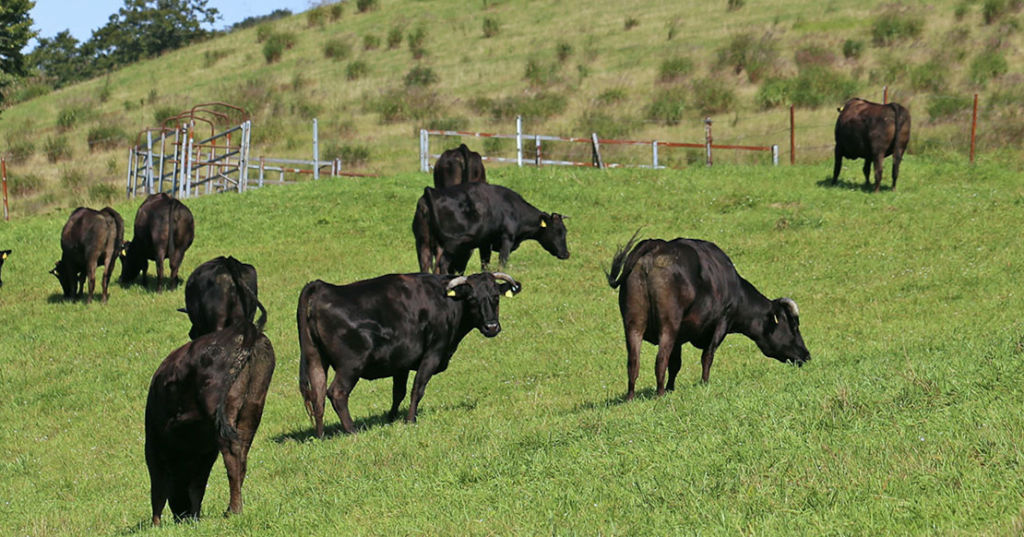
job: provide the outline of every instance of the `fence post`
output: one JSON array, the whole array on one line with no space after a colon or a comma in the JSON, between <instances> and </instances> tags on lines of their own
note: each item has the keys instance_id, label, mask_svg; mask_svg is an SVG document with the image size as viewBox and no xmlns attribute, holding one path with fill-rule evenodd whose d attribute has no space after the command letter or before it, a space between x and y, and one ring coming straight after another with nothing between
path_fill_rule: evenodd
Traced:
<instances>
[{"instance_id":1,"label":"fence post","mask_svg":"<svg viewBox=\"0 0 1024 537\"><path fill-rule=\"evenodd\" d=\"M598 138L597 133L592 133L591 138L592 142L593 156L593 163L597 168L601 169L605 168L603 162L600 152L599 142Z\"/></svg>"},{"instance_id":2,"label":"fence post","mask_svg":"<svg viewBox=\"0 0 1024 537\"><path fill-rule=\"evenodd\" d=\"M0 180L2 180L3 210L3 214L5 221L9 221L8 191L6 164L6 159L0 156Z\"/></svg>"},{"instance_id":3,"label":"fence post","mask_svg":"<svg viewBox=\"0 0 1024 537\"><path fill-rule=\"evenodd\" d=\"M535 135L535 164L537 168L541 167L542 163L541 140L539 135Z\"/></svg>"},{"instance_id":4,"label":"fence post","mask_svg":"<svg viewBox=\"0 0 1024 537\"><path fill-rule=\"evenodd\" d=\"M973 100L972 125L971 127L970 150L970 163L974 164L975 154L976 126L977 120L978 98L978 94L975 92Z\"/></svg>"},{"instance_id":5,"label":"fence post","mask_svg":"<svg viewBox=\"0 0 1024 537\"><path fill-rule=\"evenodd\" d=\"M126 177L126 199L130 199L133 195L132 186L132 171L135 148L134 146L129 149L128 167Z\"/></svg>"},{"instance_id":6,"label":"fence post","mask_svg":"<svg viewBox=\"0 0 1024 537\"><path fill-rule=\"evenodd\" d=\"M166 146L166 131L161 128L160 151L160 159L158 168L159 182L159 191L163 193L164 183L164 165L166 158L165 152Z\"/></svg>"},{"instance_id":7,"label":"fence post","mask_svg":"<svg viewBox=\"0 0 1024 537\"><path fill-rule=\"evenodd\" d=\"M778 145L773 145L771 146L772 152L772 161L774 166L778 166L779 149Z\"/></svg>"},{"instance_id":8,"label":"fence post","mask_svg":"<svg viewBox=\"0 0 1024 537\"><path fill-rule=\"evenodd\" d=\"M147 153L145 167L146 181L147 195L153 194L153 148L152 131L147 131Z\"/></svg>"},{"instance_id":9,"label":"fence post","mask_svg":"<svg viewBox=\"0 0 1024 537\"><path fill-rule=\"evenodd\" d=\"M265 157L260 156L259 161L259 165L258 184L261 189L264 185L265 163Z\"/></svg>"},{"instance_id":10,"label":"fence post","mask_svg":"<svg viewBox=\"0 0 1024 537\"><path fill-rule=\"evenodd\" d=\"M242 132L239 163L239 186L241 192L248 189L248 174L250 135L251 127L251 120L247 120L242 125Z\"/></svg>"},{"instance_id":11,"label":"fence post","mask_svg":"<svg viewBox=\"0 0 1024 537\"><path fill-rule=\"evenodd\" d=\"M516 136L517 158L517 163L518 167L522 167L522 116L517 114L516 121Z\"/></svg>"},{"instance_id":12,"label":"fence post","mask_svg":"<svg viewBox=\"0 0 1024 537\"><path fill-rule=\"evenodd\" d=\"M318 141L318 121L315 117L313 120L313 176L314 180L319 180L319 164Z\"/></svg>"},{"instance_id":13,"label":"fence post","mask_svg":"<svg viewBox=\"0 0 1024 537\"><path fill-rule=\"evenodd\" d=\"M420 129L419 133L420 135L420 171L425 173L429 171L428 162L428 134L426 129Z\"/></svg>"},{"instance_id":14,"label":"fence post","mask_svg":"<svg viewBox=\"0 0 1024 537\"><path fill-rule=\"evenodd\" d=\"M883 104L887 104L888 102L888 86L886 85L884 86L883 87Z\"/></svg>"},{"instance_id":15,"label":"fence post","mask_svg":"<svg viewBox=\"0 0 1024 537\"><path fill-rule=\"evenodd\" d=\"M659 169L658 148L658 140L654 140L652 143L652 169Z\"/></svg>"},{"instance_id":16,"label":"fence post","mask_svg":"<svg viewBox=\"0 0 1024 537\"><path fill-rule=\"evenodd\" d=\"M712 135L711 131L712 121L710 117L706 117L704 121L705 125L706 141L705 145L706 149L706 166L712 166Z\"/></svg>"},{"instance_id":17,"label":"fence post","mask_svg":"<svg viewBox=\"0 0 1024 537\"><path fill-rule=\"evenodd\" d=\"M790 105L790 164L793 165L795 164L795 120L794 105Z\"/></svg>"}]
</instances>

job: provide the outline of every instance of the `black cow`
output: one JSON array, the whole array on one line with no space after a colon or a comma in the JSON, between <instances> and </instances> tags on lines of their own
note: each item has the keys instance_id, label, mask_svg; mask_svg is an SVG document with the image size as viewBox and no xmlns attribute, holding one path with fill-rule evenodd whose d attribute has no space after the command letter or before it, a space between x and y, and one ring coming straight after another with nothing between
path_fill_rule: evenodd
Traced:
<instances>
[{"instance_id":1,"label":"black cow","mask_svg":"<svg viewBox=\"0 0 1024 537\"><path fill-rule=\"evenodd\" d=\"M870 173L873 162L875 169L875 192L879 191L882 178L882 167L885 156L893 155L892 176L892 188L895 189L901 161L906 150L910 138L911 118L909 111L898 103L880 104L874 103L858 98L852 98L839 111L835 129L835 159L832 184L837 182L842 166L842 158L854 159L865 158L863 169L866 187L870 187Z\"/></svg>"},{"instance_id":2,"label":"black cow","mask_svg":"<svg viewBox=\"0 0 1024 537\"><path fill-rule=\"evenodd\" d=\"M426 274L392 274L339 286L318 280L307 284L299 296L297 319L301 354L299 380L307 411L315 422L316 435L322 438L325 397L329 397L345 431L354 434L355 427L348 410L348 399L358 379L393 377L393 401L389 416L392 421L397 417L399 404L405 396L409 371L416 371L406 422L415 422L418 406L430 377L445 370L458 345L468 332L475 328L488 338L499 334L499 296L520 293L521 285L504 273L479 273L467 277ZM335 369L335 378L328 389L327 376L329 367Z\"/></svg>"},{"instance_id":3,"label":"black cow","mask_svg":"<svg viewBox=\"0 0 1024 537\"><path fill-rule=\"evenodd\" d=\"M227 470L230 492L229 513L242 512L241 490L246 473L248 453L261 419L267 392L275 365L275 355L270 340L261 332L267 316L265 309L260 304L261 316L257 324L237 323L189 342L172 352L157 369L150 385L145 414L145 456L151 483L152 523L159 525L164 506L168 501L175 520L198 518L212 465L221 452Z\"/></svg>"},{"instance_id":4,"label":"black cow","mask_svg":"<svg viewBox=\"0 0 1024 537\"><path fill-rule=\"evenodd\" d=\"M728 333L741 333L752 339L766 356L801 365L810 358L799 331L798 307L790 298L768 299L737 273L730 259L713 243L700 240L678 238L671 241L656 239L643 240L633 248L635 236L615 254L607 280L612 288L620 287L619 300L628 354L628 400L633 398L638 371L641 342L645 340L659 346L656 361L657 395L674 389L676 376L681 366L681 345L687 342L702 350L702 381L707 382L715 351ZM667 388L665 382L666 367L669 374Z\"/></svg>"},{"instance_id":5,"label":"black cow","mask_svg":"<svg viewBox=\"0 0 1024 537\"><path fill-rule=\"evenodd\" d=\"M79 207L74 210L62 230L61 237L62 257L50 272L59 279L65 298L79 297L82 293L85 280L88 276L89 284L85 302L90 304L95 287L95 270L97 266L105 266L102 281L102 302L106 303L108 299L108 286L114 263L121 248L124 228L123 219L114 209L107 207L99 211L84 207Z\"/></svg>"},{"instance_id":6,"label":"black cow","mask_svg":"<svg viewBox=\"0 0 1024 537\"><path fill-rule=\"evenodd\" d=\"M148 275L148 260L155 260L157 275L157 291L162 290L164 270L163 263L165 258L169 260L170 272L170 279L176 286L178 275L178 271L186 251L192 244L194 237L194 221L191 211L180 201L164 193L149 195L138 209L135 220L133 240L126 243L122 264L121 282L127 284L135 280L141 271L144 286Z\"/></svg>"},{"instance_id":7,"label":"black cow","mask_svg":"<svg viewBox=\"0 0 1024 537\"><path fill-rule=\"evenodd\" d=\"M421 272L437 272L451 274L464 272L473 249L479 247L482 269L487 270L492 249L499 251L499 262L504 269L511 252L518 248L522 241L530 239L537 240L545 250L560 259L568 259L570 255L566 243L566 231L562 214L542 212L527 202L517 193L505 187L483 183L464 183L440 190L427 187L418 202L412 226ZM436 252L430 244L437 244L440 255L435 258Z\"/></svg>"},{"instance_id":8,"label":"black cow","mask_svg":"<svg viewBox=\"0 0 1024 537\"><path fill-rule=\"evenodd\" d=\"M441 189L457 184L471 182L486 182L486 174L481 155L469 149L465 144L461 144L458 148L447 150L441 154L433 169L435 188Z\"/></svg>"},{"instance_id":9,"label":"black cow","mask_svg":"<svg viewBox=\"0 0 1024 537\"><path fill-rule=\"evenodd\" d=\"M183 311L188 314L192 325L189 334L190 339L195 339L205 334L219 330L236 323L251 323L255 317L258 301L257 273L253 266L239 261L232 257L219 256L202 264L190 274L185 287L185 299L186 307Z\"/></svg>"},{"instance_id":10,"label":"black cow","mask_svg":"<svg viewBox=\"0 0 1024 537\"><path fill-rule=\"evenodd\" d=\"M0 251L0 268L1 270L4 263L4 262L7 258L12 252L12 250L8 249L9 250L4 250ZM2 287L3 283L1 278L0 281L0 287Z\"/></svg>"}]
</instances>

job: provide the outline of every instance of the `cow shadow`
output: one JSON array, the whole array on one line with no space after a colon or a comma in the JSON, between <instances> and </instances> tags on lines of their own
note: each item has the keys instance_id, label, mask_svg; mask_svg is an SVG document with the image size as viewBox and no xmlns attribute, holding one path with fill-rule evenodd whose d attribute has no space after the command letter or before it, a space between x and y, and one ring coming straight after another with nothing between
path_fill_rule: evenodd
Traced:
<instances>
[{"instance_id":1,"label":"cow shadow","mask_svg":"<svg viewBox=\"0 0 1024 537\"><path fill-rule=\"evenodd\" d=\"M150 530L154 528L151 518L147 517L131 526L124 529L114 534L123 536L132 535L136 535Z\"/></svg>"},{"instance_id":2,"label":"cow shadow","mask_svg":"<svg viewBox=\"0 0 1024 537\"><path fill-rule=\"evenodd\" d=\"M874 184L855 181L847 181L841 178L834 183L830 176L817 182L816 186L823 188L837 189L855 191L859 191L871 194L874 190ZM889 186L882 184L879 191L892 191L891 182Z\"/></svg>"},{"instance_id":3,"label":"cow shadow","mask_svg":"<svg viewBox=\"0 0 1024 537\"><path fill-rule=\"evenodd\" d=\"M392 424L403 424L404 413L400 413L399 417L393 421L388 419L388 413L385 411L373 416L352 419L357 432L363 431ZM289 432L276 435L272 439L273 443L282 444L290 441L303 442L316 439L315 428L313 425ZM339 422L335 422L324 427L324 439L347 435ZM331 416L336 417L331 410L331 414L325 413L325 421Z\"/></svg>"},{"instance_id":4,"label":"cow shadow","mask_svg":"<svg viewBox=\"0 0 1024 537\"><path fill-rule=\"evenodd\" d=\"M590 401L578 405L573 409L573 413L610 408L631 402L626 400L625 392L621 395L609 398L603 401ZM654 400L658 398L656 388L650 387L649 388L639 389L634 392L635 397L632 402L648 400Z\"/></svg>"},{"instance_id":5,"label":"cow shadow","mask_svg":"<svg viewBox=\"0 0 1024 537\"><path fill-rule=\"evenodd\" d=\"M157 280L154 276L146 279L144 283L141 278L126 282L117 277L116 284L122 289L128 289L136 286L148 292L153 293L157 292ZM176 291L184 281L179 275L176 279L172 280L165 278L163 287L163 291ZM113 287L113 277L110 285Z\"/></svg>"}]
</instances>

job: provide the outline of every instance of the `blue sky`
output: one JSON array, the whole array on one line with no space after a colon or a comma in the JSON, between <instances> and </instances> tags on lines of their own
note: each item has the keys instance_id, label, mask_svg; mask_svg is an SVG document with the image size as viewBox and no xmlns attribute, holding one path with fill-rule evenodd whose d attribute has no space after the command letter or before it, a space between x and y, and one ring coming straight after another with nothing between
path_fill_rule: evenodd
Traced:
<instances>
[{"instance_id":1,"label":"blue sky","mask_svg":"<svg viewBox=\"0 0 1024 537\"><path fill-rule=\"evenodd\" d=\"M35 6L31 11L31 17L34 21L33 29L37 31L39 36L49 38L66 29L81 42L90 38L92 31L106 24L110 16L116 13L124 4L124 0L35 0ZM251 16L264 15L281 8L290 9L294 14L310 8L311 0L208 0L207 6L219 9L220 19L213 25L212 29L221 29ZM33 40L26 51L35 47Z\"/></svg>"}]
</instances>

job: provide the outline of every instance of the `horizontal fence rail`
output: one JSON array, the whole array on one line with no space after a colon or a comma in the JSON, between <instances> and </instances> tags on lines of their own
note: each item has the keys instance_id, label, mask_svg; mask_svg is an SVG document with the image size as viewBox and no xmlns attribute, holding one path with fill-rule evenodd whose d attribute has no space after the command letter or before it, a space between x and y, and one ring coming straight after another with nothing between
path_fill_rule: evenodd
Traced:
<instances>
[{"instance_id":1,"label":"horizontal fence rail","mask_svg":"<svg viewBox=\"0 0 1024 537\"><path fill-rule=\"evenodd\" d=\"M475 131L420 129L420 171L429 172L433 161L440 157L440 153L431 153L429 136L464 136L480 138L511 139L516 140L516 154L515 158L489 155L480 155L483 160L492 162L513 163L518 166L529 165L539 166L552 165L609 168L628 167L661 169L666 167L659 162L659 150L663 148L692 148L705 150L706 165L712 165L712 150L732 150L770 152L773 165L778 165L778 145L764 146L724 144L713 144L711 136L711 119L705 119L706 134L704 143L694 143L608 139L598 137L597 133L592 133L591 137L571 137L540 134L528 134L522 132L522 119L520 115L516 120L516 134L491 133ZM651 150L650 164L639 164L604 162L599 152L602 145L622 145L649 146ZM592 151L592 161L586 162L548 159L543 157L542 142L557 142L590 144ZM525 154L524 145L532 142L534 147L531 159Z\"/></svg>"}]
</instances>

